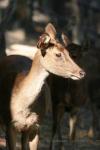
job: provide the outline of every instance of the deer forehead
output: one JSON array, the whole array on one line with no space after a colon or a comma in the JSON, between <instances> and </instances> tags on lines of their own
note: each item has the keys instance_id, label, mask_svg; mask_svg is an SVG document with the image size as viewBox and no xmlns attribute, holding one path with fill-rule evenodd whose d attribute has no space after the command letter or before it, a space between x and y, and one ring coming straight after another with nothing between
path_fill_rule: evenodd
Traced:
<instances>
[{"instance_id":1,"label":"deer forehead","mask_svg":"<svg viewBox=\"0 0 100 150\"><path fill-rule=\"evenodd\" d=\"M54 49L60 52L64 52L66 50L67 51L63 45L57 42L57 43L54 44Z\"/></svg>"},{"instance_id":2,"label":"deer forehead","mask_svg":"<svg viewBox=\"0 0 100 150\"><path fill-rule=\"evenodd\" d=\"M48 48L47 52L52 53L52 54L55 53L63 53L65 51L61 49L56 46L54 46L49 48Z\"/></svg>"},{"instance_id":3,"label":"deer forehead","mask_svg":"<svg viewBox=\"0 0 100 150\"><path fill-rule=\"evenodd\" d=\"M57 44L56 46L59 51L63 52L65 49L61 44Z\"/></svg>"}]
</instances>

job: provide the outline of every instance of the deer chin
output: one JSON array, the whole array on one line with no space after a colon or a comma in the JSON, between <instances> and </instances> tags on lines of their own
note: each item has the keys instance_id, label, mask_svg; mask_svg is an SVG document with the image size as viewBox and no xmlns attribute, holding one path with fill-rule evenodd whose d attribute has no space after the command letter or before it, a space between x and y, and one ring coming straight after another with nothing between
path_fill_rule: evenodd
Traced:
<instances>
[{"instance_id":1,"label":"deer chin","mask_svg":"<svg viewBox=\"0 0 100 150\"><path fill-rule=\"evenodd\" d=\"M72 75L69 77L73 80L80 80L81 78L77 76Z\"/></svg>"}]
</instances>

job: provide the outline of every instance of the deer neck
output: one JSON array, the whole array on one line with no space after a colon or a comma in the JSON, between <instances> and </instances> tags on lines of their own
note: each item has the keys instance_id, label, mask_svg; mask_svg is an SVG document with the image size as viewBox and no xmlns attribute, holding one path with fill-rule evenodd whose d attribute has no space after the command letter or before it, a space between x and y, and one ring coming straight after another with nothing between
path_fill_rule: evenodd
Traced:
<instances>
[{"instance_id":1,"label":"deer neck","mask_svg":"<svg viewBox=\"0 0 100 150\"><path fill-rule=\"evenodd\" d=\"M40 60L42 56L41 57L41 53L39 49L35 55L35 56L33 60L32 66L29 73L28 74L26 78L26 80L30 81L30 80L35 82L35 81L39 82L38 77L39 79L44 81L49 74L47 70L46 72L46 70L41 63L41 60Z\"/></svg>"},{"instance_id":2,"label":"deer neck","mask_svg":"<svg viewBox=\"0 0 100 150\"><path fill-rule=\"evenodd\" d=\"M44 68L41 64L40 61L41 55L39 49L35 56L33 61L32 66L29 72L22 82L21 81L20 87L17 92L17 94L15 91L15 95L14 99L13 97L14 101L13 100L11 101L15 103L15 101L18 103L14 104L16 108L18 105L18 110L26 109L27 108L31 105L32 105L39 95L39 93L40 93L45 81L45 80L49 74ZM21 104L22 102L22 106ZM14 109L14 106L13 107Z\"/></svg>"}]
</instances>

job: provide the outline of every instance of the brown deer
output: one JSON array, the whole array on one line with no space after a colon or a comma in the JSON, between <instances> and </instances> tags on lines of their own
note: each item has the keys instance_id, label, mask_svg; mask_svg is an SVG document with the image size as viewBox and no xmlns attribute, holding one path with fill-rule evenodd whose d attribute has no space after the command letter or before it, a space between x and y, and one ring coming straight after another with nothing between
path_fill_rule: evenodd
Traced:
<instances>
[{"instance_id":1,"label":"brown deer","mask_svg":"<svg viewBox=\"0 0 100 150\"><path fill-rule=\"evenodd\" d=\"M38 145L39 137L39 125L40 125L45 113L46 106L46 101L45 99L48 87L45 81L46 79L49 75L51 73L61 76L65 78L70 78L78 80L79 79L83 78L85 76L85 72L75 63L74 62L69 55L69 53L61 43L57 40L56 39L56 30L52 24L48 24L45 29L45 33L41 35L37 45L38 48L33 61L30 59L24 56L15 55L6 57L1 60L0 61L0 99L1 97L0 104L0 121L5 125L6 133L6 139L7 145L9 150L15 150L16 148L16 134L17 132L21 133L21 140L22 150L26 150L29 147L30 150L36 150Z\"/></svg>"},{"instance_id":2,"label":"brown deer","mask_svg":"<svg viewBox=\"0 0 100 150\"><path fill-rule=\"evenodd\" d=\"M50 149L52 149L53 143L52 144L56 131L58 135L59 146L59 150L62 146L62 142L61 131L60 123L63 116L66 111L70 114L69 121L69 137L71 140L75 140L76 126L78 120L80 108L87 103L88 99L87 84L86 78L85 78L82 80L74 81L76 80L66 79L53 75L52 74L49 78L51 95L52 104L53 118L52 138L51 137ZM81 46L70 42L68 38L68 37L63 34L63 40L65 45L68 50L70 55L74 60L76 63L82 66L82 57L83 53L82 48Z\"/></svg>"}]
</instances>

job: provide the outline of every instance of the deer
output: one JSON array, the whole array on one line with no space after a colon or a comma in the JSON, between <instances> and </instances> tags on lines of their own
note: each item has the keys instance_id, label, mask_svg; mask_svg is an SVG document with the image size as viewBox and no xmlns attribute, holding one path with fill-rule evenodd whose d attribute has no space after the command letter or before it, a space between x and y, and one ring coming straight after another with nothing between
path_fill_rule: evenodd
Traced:
<instances>
[{"instance_id":1,"label":"deer","mask_svg":"<svg viewBox=\"0 0 100 150\"><path fill-rule=\"evenodd\" d=\"M77 80L67 79L57 76L56 77L53 73L49 78L50 88L51 93L52 109L53 124L52 129L52 133L50 145L50 150L53 148L53 143L54 137L57 131L58 139L59 142L60 140L59 146L59 150L62 146L62 142L61 129L61 120L64 115L64 114L66 111L69 115L69 122L68 120L69 126L69 138L71 141L75 141L76 133L76 127L79 119L79 115L80 109L88 103L89 103L89 99L87 83L87 79L86 77L81 80ZM83 67L85 66L82 64L83 50L84 48L86 53L87 49L87 44L83 47L77 44L71 42L68 37L64 34L62 34L62 38L65 46L67 50L68 50L71 57L77 64Z\"/></svg>"},{"instance_id":2,"label":"deer","mask_svg":"<svg viewBox=\"0 0 100 150\"><path fill-rule=\"evenodd\" d=\"M85 75L85 74L84 70L79 67L71 58L69 55L69 53L63 45L56 38L56 30L54 26L50 23L45 27L45 30L44 32L40 37L37 43L38 48L33 60L29 59L29 58L24 56L18 55L5 56L4 58L0 60L0 99L1 97L0 104L0 121L5 127L6 139L6 143L9 150L16 150L16 137L17 133L21 133L21 142L22 150L25 150L29 148L31 150L37 150L38 146L39 138L39 128L43 119L45 114L46 106L45 107L46 102L45 98L47 97L45 94L49 92L49 88L47 83L46 82L46 78L52 73L56 75L61 76L65 78L71 78L75 80L77 80L82 79Z\"/></svg>"},{"instance_id":3,"label":"deer","mask_svg":"<svg viewBox=\"0 0 100 150\"><path fill-rule=\"evenodd\" d=\"M83 107L86 103L86 106L89 106L89 110L91 111L93 119L92 124L87 133L87 135L90 139L94 137L95 133L99 130L99 125L97 109L99 109L95 107L95 102L97 106L99 105L95 97L96 94L99 89L99 78L98 74L99 64L99 51L90 51L92 47L90 41L86 39L86 40L81 46L77 44L71 42L67 36L63 34L62 35L62 36L64 44L68 50L71 57L72 58L74 59L76 63L81 64L85 69L87 73L86 79L78 81L74 81L66 79L52 75L48 78L50 78L49 85L51 89L52 93L53 116L53 128L51 141L53 141L53 140L56 130L61 141L60 126L60 121L65 111L69 112L69 138L71 141L75 141L76 133L76 129L80 115L79 113L82 106ZM35 46L34 49L34 54L33 51L33 47L19 44L13 44L6 50L8 55L18 54L26 56L31 59L35 58L34 57L35 52L37 48ZM51 142L50 146L51 147L52 146L52 142ZM71 109L71 107L73 103L73 107ZM75 111L76 105L78 109L76 109ZM99 100L99 96L97 99ZM58 126L58 130L57 130L57 126ZM94 87L95 84L95 89Z\"/></svg>"}]
</instances>

